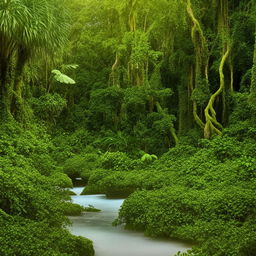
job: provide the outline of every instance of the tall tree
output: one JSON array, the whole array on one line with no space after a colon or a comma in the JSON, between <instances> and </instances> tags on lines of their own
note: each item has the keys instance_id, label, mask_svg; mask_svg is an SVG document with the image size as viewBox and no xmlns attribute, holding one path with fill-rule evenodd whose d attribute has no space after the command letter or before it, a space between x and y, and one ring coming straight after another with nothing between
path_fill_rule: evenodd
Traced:
<instances>
[{"instance_id":1,"label":"tall tree","mask_svg":"<svg viewBox=\"0 0 256 256\"><path fill-rule=\"evenodd\" d=\"M39 52L46 54L52 53L56 49L64 44L67 34L67 25L66 16L63 9L58 1L46 0L39 1L25 0L7 0L0 3L0 41L1 45L0 54L0 67L1 75L0 79L1 89L1 101L6 113L17 115L17 113L22 107L22 77L24 72L24 68L28 61L33 59Z\"/></svg>"}]
</instances>

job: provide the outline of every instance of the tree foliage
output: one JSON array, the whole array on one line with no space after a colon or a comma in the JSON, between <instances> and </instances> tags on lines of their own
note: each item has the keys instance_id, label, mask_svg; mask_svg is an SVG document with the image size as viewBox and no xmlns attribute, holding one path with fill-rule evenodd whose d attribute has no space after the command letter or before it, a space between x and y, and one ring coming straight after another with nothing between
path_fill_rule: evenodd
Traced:
<instances>
[{"instance_id":1,"label":"tree foliage","mask_svg":"<svg viewBox=\"0 0 256 256\"><path fill-rule=\"evenodd\" d=\"M70 187L78 176L88 185L83 193L105 193L111 197L130 196L123 205L118 220L135 229L144 229L147 234L196 241L198 245L186 255L233 255L244 256L255 255L255 187L256 77L255 0L234 0L75 0L71 1L49 0L1 0L0 7L0 223L4 228L0 231L0 255L93 255L92 245L90 241L72 236L65 230L66 220L64 214L72 210L80 212L81 208L72 205L62 187ZM21 244L21 240L33 242ZM10 241L15 241L14 246L10 246Z\"/></svg>"}]
</instances>

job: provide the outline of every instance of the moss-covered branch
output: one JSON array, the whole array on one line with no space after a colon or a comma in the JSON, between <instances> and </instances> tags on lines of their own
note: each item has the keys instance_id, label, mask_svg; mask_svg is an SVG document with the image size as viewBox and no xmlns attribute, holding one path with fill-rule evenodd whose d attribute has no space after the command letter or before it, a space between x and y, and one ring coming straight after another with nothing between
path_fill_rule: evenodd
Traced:
<instances>
[{"instance_id":1,"label":"moss-covered branch","mask_svg":"<svg viewBox=\"0 0 256 256\"><path fill-rule=\"evenodd\" d=\"M218 96L223 92L225 85L225 79L223 69L226 62L229 56L230 52L230 47L228 44L228 48L225 53L222 57L221 62L219 67L220 85L218 90L211 96L207 106L205 109L205 114L206 122L204 130L204 134L205 138L209 138L213 135L216 134L221 135L222 133L221 131L222 125L217 121L215 112L213 106L217 97Z\"/></svg>"},{"instance_id":2,"label":"moss-covered branch","mask_svg":"<svg viewBox=\"0 0 256 256\"><path fill-rule=\"evenodd\" d=\"M198 85L197 83L203 79L205 79L206 83L207 86L208 84L208 69L209 55L208 50L207 41L205 37L199 21L198 20L195 16L192 8L191 1L187 0L186 4L187 12L192 22L191 36L195 51L195 77L191 79L195 79L195 87L196 89ZM197 104L194 98L193 103L193 114L195 122L203 129L204 125L203 121L202 120L199 116L197 112Z\"/></svg>"},{"instance_id":3,"label":"moss-covered branch","mask_svg":"<svg viewBox=\"0 0 256 256\"><path fill-rule=\"evenodd\" d=\"M120 54L118 53L116 53L115 61L113 65L112 66L111 70L110 79L111 83L113 86L120 87L119 79L118 68L120 61Z\"/></svg>"}]
</instances>

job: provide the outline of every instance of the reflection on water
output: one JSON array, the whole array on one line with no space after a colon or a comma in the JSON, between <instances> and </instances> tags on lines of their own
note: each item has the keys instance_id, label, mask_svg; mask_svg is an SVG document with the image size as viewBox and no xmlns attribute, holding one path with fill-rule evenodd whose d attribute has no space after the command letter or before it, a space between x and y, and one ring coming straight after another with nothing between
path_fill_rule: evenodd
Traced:
<instances>
[{"instance_id":1,"label":"reflection on water","mask_svg":"<svg viewBox=\"0 0 256 256\"><path fill-rule=\"evenodd\" d=\"M112 223L118 214L118 210L122 204L123 200L121 199L108 199L103 195L92 195L80 196L79 194L82 192L83 188L77 187L72 190L78 195L72 197L73 202L85 206L92 205L102 211L100 212L91 212L85 213L81 216L71 217L73 224L70 228L71 233L89 238L94 242L94 247L96 252L96 256L173 256L179 251L186 251L189 247L185 244L178 242L156 239L152 239L144 236L142 233L125 230L121 227L113 227Z\"/></svg>"}]
</instances>

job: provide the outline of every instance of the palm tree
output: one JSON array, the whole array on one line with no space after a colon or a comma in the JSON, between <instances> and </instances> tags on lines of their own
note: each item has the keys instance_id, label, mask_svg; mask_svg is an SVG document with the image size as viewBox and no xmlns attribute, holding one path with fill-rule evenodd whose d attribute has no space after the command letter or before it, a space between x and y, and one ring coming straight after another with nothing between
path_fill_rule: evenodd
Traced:
<instances>
[{"instance_id":1,"label":"palm tree","mask_svg":"<svg viewBox=\"0 0 256 256\"><path fill-rule=\"evenodd\" d=\"M58 0L3 0L0 4L0 72L1 100L7 112L11 113L11 102L12 104L12 112L16 112L19 108L22 102L22 78L25 66L27 62L35 57L38 53L49 54L54 53L55 50L64 45L67 36L68 26L65 12Z\"/></svg>"}]
</instances>

